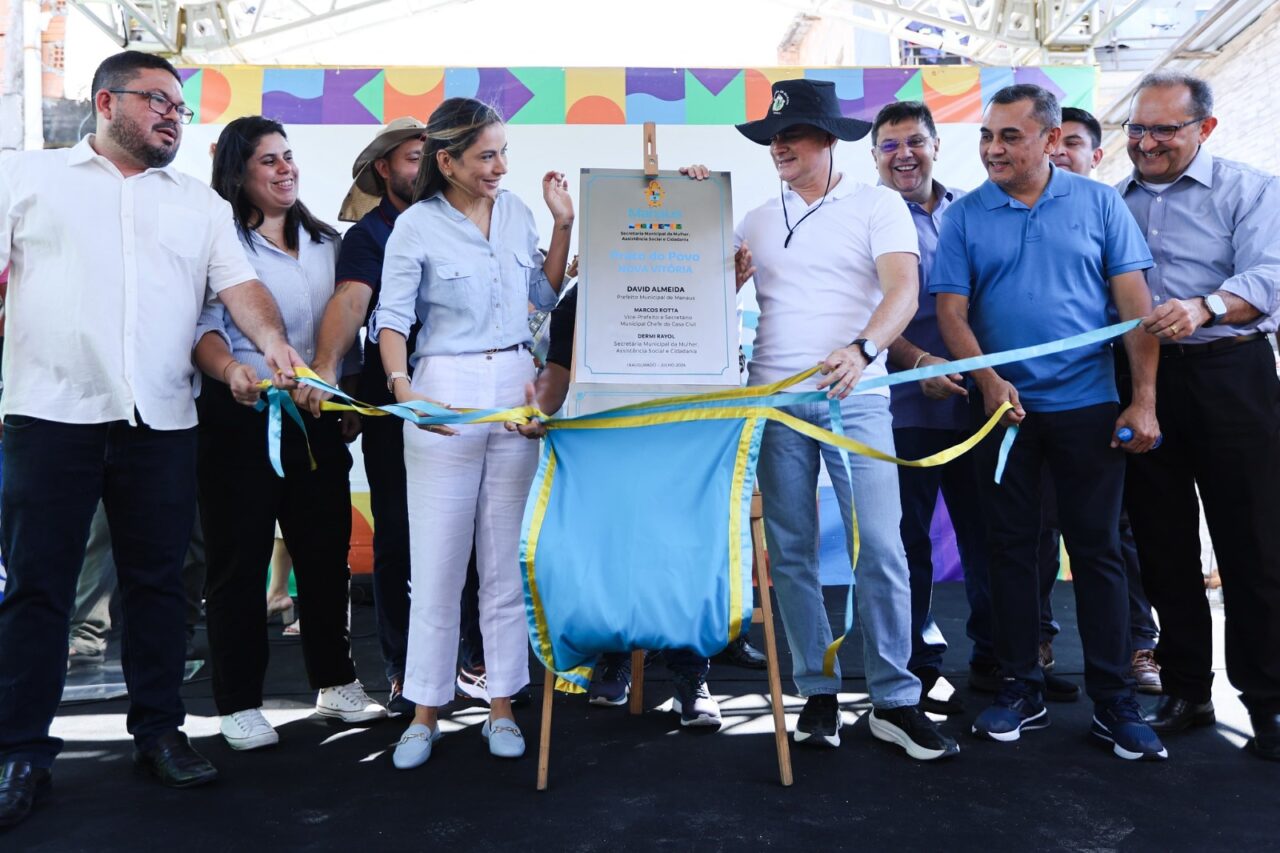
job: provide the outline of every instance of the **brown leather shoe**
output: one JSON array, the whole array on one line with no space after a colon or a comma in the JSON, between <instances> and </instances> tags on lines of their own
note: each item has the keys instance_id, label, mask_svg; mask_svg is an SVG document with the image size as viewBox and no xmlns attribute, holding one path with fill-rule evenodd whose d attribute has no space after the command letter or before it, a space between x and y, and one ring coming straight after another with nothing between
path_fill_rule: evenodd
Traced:
<instances>
[{"instance_id":1,"label":"brown leather shoe","mask_svg":"<svg viewBox=\"0 0 1280 853\"><path fill-rule=\"evenodd\" d=\"M1146 649L1134 650L1131 667L1131 674L1136 684L1137 691L1145 694L1158 695L1162 693L1162 684L1160 678L1160 669L1154 658L1154 651Z\"/></svg>"},{"instance_id":2,"label":"brown leather shoe","mask_svg":"<svg viewBox=\"0 0 1280 853\"><path fill-rule=\"evenodd\" d=\"M1043 670L1046 672L1053 670L1055 663L1052 638L1041 641L1039 645L1039 662Z\"/></svg>"}]
</instances>

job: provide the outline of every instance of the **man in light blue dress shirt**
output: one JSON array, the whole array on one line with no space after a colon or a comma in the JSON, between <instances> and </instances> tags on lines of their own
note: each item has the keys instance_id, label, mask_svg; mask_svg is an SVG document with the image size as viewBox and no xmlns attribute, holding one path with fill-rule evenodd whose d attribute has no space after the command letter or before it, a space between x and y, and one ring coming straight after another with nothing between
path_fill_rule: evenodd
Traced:
<instances>
[{"instance_id":1,"label":"man in light blue dress shirt","mask_svg":"<svg viewBox=\"0 0 1280 853\"><path fill-rule=\"evenodd\" d=\"M1156 263L1148 278L1156 307L1144 325L1162 341L1156 403L1165 443L1156 453L1128 458L1126 496L1150 601L1160 616L1162 632L1156 652L1165 694L1150 723L1165 734L1215 722L1212 701L1212 626L1201 571L1197 490L1204 506L1229 608L1225 631L1227 673L1251 716L1255 735L1248 747L1259 757L1280 761L1280 525L1275 522L1280 499L1280 384L1267 334L1276 330L1280 283L1280 180L1243 164L1212 156L1201 147L1217 126L1209 84L1188 75L1161 72L1142 79L1125 125L1134 173L1116 186L1145 235Z\"/></svg>"}]
</instances>

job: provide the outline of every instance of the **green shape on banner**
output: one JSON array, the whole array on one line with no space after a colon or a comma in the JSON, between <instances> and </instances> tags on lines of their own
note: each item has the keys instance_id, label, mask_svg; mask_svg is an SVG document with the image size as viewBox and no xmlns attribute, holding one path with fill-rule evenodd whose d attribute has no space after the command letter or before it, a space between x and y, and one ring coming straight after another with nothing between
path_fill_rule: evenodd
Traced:
<instances>
[{"instance_id":1,"label":"green shape on banner","mask_svg":"<svg viewBox=\"0 0 1280 853\"><path fill-rule=\"evenodd\" d=\"M747 121L746 109L745 72L741 71L725 86L718 95L713 95L702 82L690 71L686 69L685 98L685 124L694 125L736 124Z\"/></svg>"},{"instance_id":2,"label":"green shape on banner","mask_svg":"<svg viewBox=\"0 0 1280 853\"><path fill-rule=\"evenodd\" d=\"M563 68L508 68L509 73L521 82L532 94L532 98L513 115L507 119L510 124L563 124L565 120L566 102L565 74Z\"/></svg>"},{"instance_id":3,"label":"green shape on banner","mask_svg":"<svg viewBox=\"0 0 1280 853\"><path fill-rule=\"evenodd\" d=\"M201 104L204 69L198 70L182 84L182 94L184 103L195 112L191 123L201 124Z\"/></svg>"},{"instance_id":4,"label":"green shape on banner","mask_svg":"<svg viewBox=\"0 0 1280 853\"><path fill-rule=\"evenodd\" d=\"M384 97L385 87L384 83L385 71L380 71L354 93L353 97L361 104L379 121L384 121Z\"/></svg>"},{"instance_id":5,"label":"green shape on banner","mask_svg":"<svg viewBox=\"0 0 1280 853\"><path fill-rule=\"evenodd\" d=\"M1074 107L1093 112L1094 108L1097 77L1095 69L1088 66L1078 67L1046 67L1041 70L1063 90L1064 95L1061 101L1061 107Z\"/></svg>"},{"instance_id":6,"label":"green shape on banner","mask_svg":"<svg viewBox=\"0 0 1280 853\"><path fill-rule=\"evenodd\" d=\"M900 101L924 101L923 80L922 71L915 71L905 84L895 93L895 98Z\"/></svg>"}]
</instances>

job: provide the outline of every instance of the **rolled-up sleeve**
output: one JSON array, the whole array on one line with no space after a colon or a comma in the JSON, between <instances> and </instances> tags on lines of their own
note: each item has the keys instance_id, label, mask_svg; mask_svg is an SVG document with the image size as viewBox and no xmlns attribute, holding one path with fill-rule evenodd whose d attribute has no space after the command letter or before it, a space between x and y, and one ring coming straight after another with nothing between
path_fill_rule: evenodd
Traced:
<instances>
[{"instance_id":1,"label":"rolled-up sleeve","mask_svg":"<svg viewBox=\"0 0 1280 853\"><path fill-rule=\"evenodd\" d=\"M535 263L529 274L528 283L528 299L538 310L547 311L555 309L559 296L550 284L545 271L545 257L539 248L537 232L531 211L522 206L526 224L525 244L531 258L544 260L542 264Z\"/></svg>"},{"instance_id":2,"label":"rolled-up sleeve","mask_svg":"<svg viewBox=\"0 0 1280 853\"><path fill-rule=\"evenodd\" d=\"M211 193L209 218L210 222L210 232L209 263L207 273L208 288L215 294L227 288L257 278L256 272L246 256L244 247L237 233L230 206L223 198Z\"/></svg>"},{"instance_id":3,"label":"rolled-up sleeve","mask_svg":"<svg viewBox=\"0 0 1280 853\"><path fill-rule=\"evenodd\" d=\"M227 328L226 306L215 295L210 295L206 300L198 319L193 340L193 348L207 333L217 333L227 345L229 351L233 348Z\"/></svg>"},{"instance_id":4,"label":"rolled-up sleeve","mask_svg":"<svg viewBox=\"0 0 1280 853\"><path fill-rule=\"evenodd\" d=\"M1271 176L1263 185L1256 198L1244 206L1246 212L1236 225L1232 237L1235 273L1223 282L1221 290L1240 297L1264 314L1272 314L1280 309L1280 230L1275 226L1280 217L1280 179Z\"/></svg>"},{"instance_id":5,"label":"rolled-up sleeve","mask_svg":"<svg viewBox=\"0 0 1280 853\"><path fill-rule=\"evenodd\" d=\"M399 217L387 243L382 272L382 280L378 303L372 315L369 330L369 339L377 343L383 328L400 333L407 339L415 319L415 308L419 291L423 283L425 251L414 214L417 210L412 208Z\"/></svg>"}]
</instances>

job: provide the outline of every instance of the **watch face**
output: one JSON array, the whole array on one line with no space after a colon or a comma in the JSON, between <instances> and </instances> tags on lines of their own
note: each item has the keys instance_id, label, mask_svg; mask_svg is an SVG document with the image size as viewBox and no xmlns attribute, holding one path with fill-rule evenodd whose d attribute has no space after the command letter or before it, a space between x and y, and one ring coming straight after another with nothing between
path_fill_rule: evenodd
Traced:
<instances>
[{"instance_id":1,"label":"watch face","mask_svg":"<svg viewBox=\"0 0 1280 853\"><path fill-rule=\"evenodd\" d=\"M865 339L861 342L860 347L862 352L869 362L875 361L879 354L878 348L874 342Z\"/></svg>"},{"instance_id":2,"label":"watch face","mask_svg":"<svg viewBox=\"0 0 1280 853\"><path fill-rule=\"evenodd\" d=\"M1217 320L1226 313L1226 307L1225 302L1218 294L1211 294L1205 298L1206 305Z\"/></svg>"}]
</instances>

